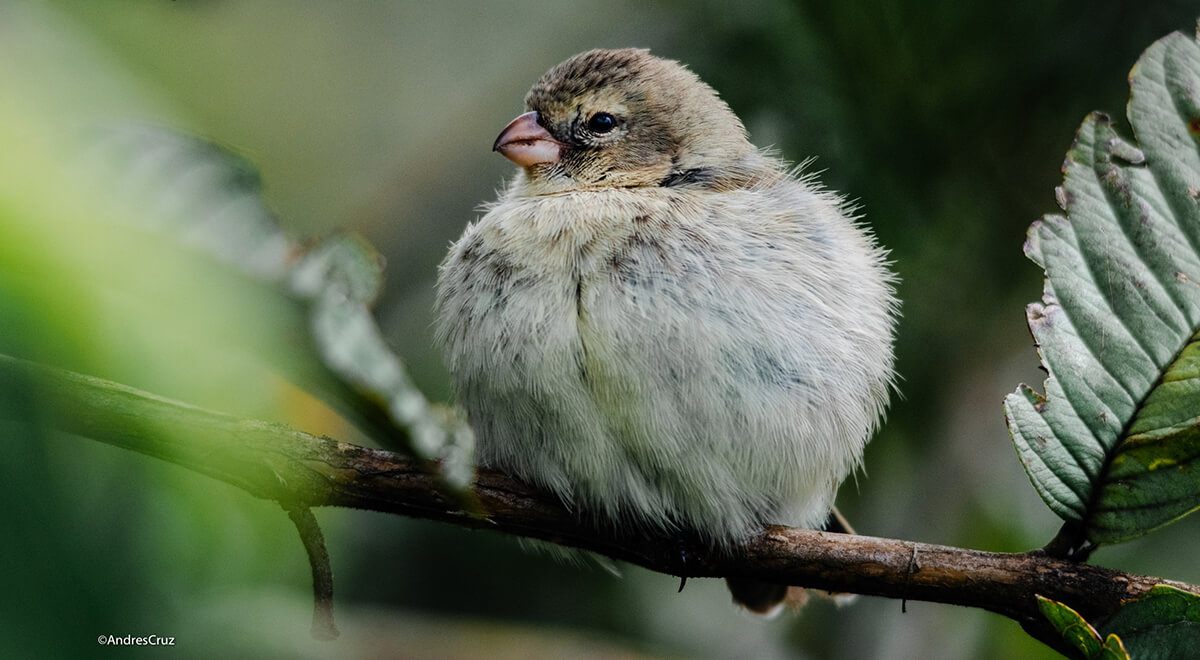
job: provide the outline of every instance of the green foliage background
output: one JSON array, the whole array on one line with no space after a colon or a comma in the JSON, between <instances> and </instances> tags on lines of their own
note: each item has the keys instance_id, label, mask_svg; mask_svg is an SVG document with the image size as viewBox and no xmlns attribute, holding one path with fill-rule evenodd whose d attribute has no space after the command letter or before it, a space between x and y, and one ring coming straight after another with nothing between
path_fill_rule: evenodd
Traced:
<instances>
[{"instance_id":1,"label":"green foliage background","mask_svg":"<svg viewBox=\"0 0 1200 660\"><path fill-rule=\"evenodd\" d=\"M863 533L1002 551L1042 546L1060 524L1029 485L1005 432L1001 402L1018 382L1041 383L1022 308L1041 293L1038 269L1020 253L1027 225L1054 206L1059 164L1082 117L1097 108L1121 117L1128 92L1124 76L1144 47L1171 30L1193 30L1195 3L1012 2L1008 3L636 2L304 2L0 0L0 84L10 98L31 98L54 110L8 130L53 134L111 122L146 121L209 137L258 165L268 202L291 233L308 237L347 227L363 233L388 258L388 283L376 314L431 399L447 397L444 369L430 343L431 280L446 246L510 171L510 164L488 151L496 132L517 113L528 84L559 59L590 47L639 45L688 63L735 108L759 145L773 144L792 161L815 156L825 184L856 199L897 264L904 307L898 347L903 396L894 401L888 423L868 449L865 474L842 489L841 507ZM629 568L623 580L524 554L510 538L360 512L320 510L334 563L342 640L322 645L308 639L308 567L288 520L273 506L170 465L105 446L0 423L0 583L0 657L98 656L97 635L169 635L184 656L331 657L525 657L615 653L678 657L1053 657L1007 620L978 611L864 598L844 610L817 601L796 617L768 623L734 612L719 581L693 581L677 596L673 579ZM301 394L247 366L206 364L179 347L141 353L148 364L125 375L134 384L206 405L357 439ZM67 362L88 364L99 337L80 301L64 300L55 282L42 282L32 295L0 299L0 346L35 343ZM1098 551L1092 561L1118 568L1200 583L1192 552L1200 521L1188 519L1142 539ZM0 158L10 188L33 198L86 194L44 179L34 157L9 143ZM2 383L0 404L20 411L37 403L21 383ZM203 306L204 296L181 291L175 304ZM101 254L119 249L92 237L86 247Z\"/></svg>"}]
</instances>

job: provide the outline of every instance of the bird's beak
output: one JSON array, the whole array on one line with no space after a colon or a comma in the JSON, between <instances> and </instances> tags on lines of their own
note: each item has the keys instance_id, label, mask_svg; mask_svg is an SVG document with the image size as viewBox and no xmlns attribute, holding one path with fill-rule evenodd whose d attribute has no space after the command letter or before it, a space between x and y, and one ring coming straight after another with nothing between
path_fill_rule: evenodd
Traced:
<instances>
[{"instance_id":1,"label":"bird's beak","mask_svg":"<svg viewBox=\"0 0 1200 660\"><path fill-rule=\"evenodd\" d=\"M507 125L497 138L493 146L494 150L520 166L527 167L543 163L553 163L558 161L562 144L555 140L538 122L539 117L535 110L520 115Z\"/></svg>"}]
</instances>

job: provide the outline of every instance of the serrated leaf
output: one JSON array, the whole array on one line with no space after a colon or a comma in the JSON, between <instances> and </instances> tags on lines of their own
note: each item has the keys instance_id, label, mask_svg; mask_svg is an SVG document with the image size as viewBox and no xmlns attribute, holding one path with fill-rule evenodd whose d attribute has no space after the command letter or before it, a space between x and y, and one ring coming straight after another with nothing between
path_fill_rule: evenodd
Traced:
<instances>
[{"instance_id":1,"label":"serrated leaf","mask_svg":"<svg viewBox=\"0 0 1200 660\"><path fill-rule=\"evenodd\" d=\"M1200 596L1165 585L1157 585L1139 598L1124 604L1105 624L1102 629L1106 635L1118 635L1131 656L1143 660L1169 659L1194 657L1200 647Z\"/></svg>"},{"instance_id":2,"label":"serrated leaf","mask_svg":"<svg viewBox=\"0 0 1200 660\"><path fill-rule=\"evenodd\" d=\"M443 475L450 483L462 487L469 485L473 476L474 437L470 428L449 409L431 406L409 377L403 363L387 345L369 309L382 283L382 259L364 240L351 236L341 236L330 239L311 252L292 273L291 286L293 291L311 300L311 329L318 349L329 368L361 394L378 402L394 422L408 429L411 449L422 458L440 461Z\"/></svg>"},{"instance_id":3,"label":"serrated leaf","mask_svg":"<svg viewBox=\"0 0 1200 660\"><path fill-rule=\"evenodd\" d=\"M1089 541L1109 543L1136 537L1200 507L1200 401L1200 346L1200 150L1200 44L1178 33L1152 44L1130 74L1132 90L1128 113L1138 144L1120 138L1107 115L1096 113L1084 120L1064 164L1064 184L1056 193L1066 215L1049 215L1031 226L1024 251L1047 272L1042 302L1029 305L1026 315L1047 375L1044 398L1024 385L1005 399L1006 416L1016 449L1034 486L1053 511L1066 520L1080 522Z\"/></svg>"}]
</instances>

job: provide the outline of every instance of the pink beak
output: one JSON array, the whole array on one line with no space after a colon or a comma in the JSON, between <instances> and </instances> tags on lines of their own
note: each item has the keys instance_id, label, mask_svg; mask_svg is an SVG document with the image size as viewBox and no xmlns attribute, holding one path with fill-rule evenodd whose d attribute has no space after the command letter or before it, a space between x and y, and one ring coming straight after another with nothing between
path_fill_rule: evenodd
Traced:
<instances>
[{"instance_id":1,"label":"pink beak","mask_svg":"<svg viewBox=\"0 0 1200 660\"><path fill-rule=\"evenodd\" d=\"M520 166L527 167L543 163L553 163L558 161L562 144L555 140L538 122L538 112L532 111L520 115L507 125L495 141L492 149Z\"/></svg>"}]
</instances>

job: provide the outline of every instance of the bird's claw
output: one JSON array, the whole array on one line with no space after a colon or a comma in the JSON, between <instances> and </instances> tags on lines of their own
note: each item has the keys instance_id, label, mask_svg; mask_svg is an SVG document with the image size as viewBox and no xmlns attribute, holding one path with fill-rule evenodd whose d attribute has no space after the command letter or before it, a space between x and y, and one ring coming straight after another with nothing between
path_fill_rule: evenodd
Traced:
<instances>
[{"instance_id":1,"label":"bird's claw","mask_svg":"<svg viewBox=\"0 0 1200 660\"><path fill-rule=\"evenodd\" d=\"M681 593L686 585L688 577L687 574L687 544L685 540L681 535L675 538L675 544L678 555L680 570L680 581L677 593Z\"/></svg>"}]
</instances>

